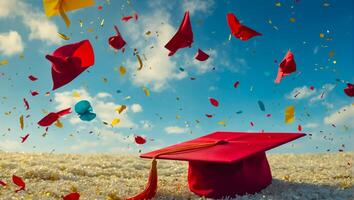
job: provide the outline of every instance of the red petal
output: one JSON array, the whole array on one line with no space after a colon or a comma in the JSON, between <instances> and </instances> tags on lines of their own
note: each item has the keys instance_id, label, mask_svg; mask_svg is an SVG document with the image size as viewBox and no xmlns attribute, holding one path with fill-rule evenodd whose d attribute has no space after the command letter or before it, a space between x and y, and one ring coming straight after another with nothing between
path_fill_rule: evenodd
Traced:
<instances>
[{"instance_id":1,"label":"red petal","mask_svg":"<svg viewBox=\"0 0 354 200\"><path fill-rule=\"evenodd\" d=\"M177 32L173 37L164 47L170 51L169 56L171 56L178 51L178 49L187 47L191 47L191 45L193 42L193 36L192 27L190 22L189 11L186 11L183 19Z\"/></svg>"},{"instance_id":2,"label":"red petal","mask_svg":"<svg viewBox=\"0 0 354 200\"><path fill-rule=\"evenodd\" d=\"M80 194L76 192L72 192L74 193L71 193L63 197L63 200L79 200L80 196Z\"/></svg>"},{"instance_id":3,"label":"red petal","mask_svg":"<svg viewBox=\"0 0 354 200\"><path fill-rule=\"evenodd\" d=\"M133 16L124 16L120 19L125 22L126 22L133 18Z\"/></svg>"},{"instance_id":4,"label":"red petal","mask_svg":"<svg viewBox=\"0 0 354 200\"><path fill-rule=\"evenodd\" d=\"M204 61L208 59L209 57L210 56L201 50L199 48L198 51L196 55L195 54L195 59L199 60L200 61Z\"/></svg>"},{"instance_id":5,"label":"red petal","mask_svg":"<svg viewBox=\"0 0 354 200\"><path fill-rule=\"evenodd\" d=\"M39 78L34 77L36 76L31 75L27 77L32 81L35 81Z\"/></svg>"},{"instance_id":6,"label":"red petal","mask_svg":"<svg viewBox=\"0 0 354 200\"><path fill-rule=\"evenodd\" d=\"M25 190L25 185L26 187L24 180L23 182L22 178L15 175L13 175L12 178L13 183L18 186L21 187L14 192L18 192L22 190Z\"/></svg>"},{"instance_id":7,"label":"red petal","mask_svg":"<svg viewBox=\"0 0 354 200\"><path fill-rule=\"evenodd\" d=\"M227 16L227 21L233 35L241 40L246 41L255 36L260 36L261 34L250 28L241 24L233 13L228 13Z\"/></svg>"},{"instance_id":8,"label":"red petal","mask_svg":"<svg viewBox=\"0 0 354 200\"><path fill-rule=\"evenodd\" d=\"M213 106L218 107L219 103L216 99L213 98L209 98L210 102Z\"/></svg>"},{"instance_id":9,"label":"red petal","mask_svg":"<svg viewBox=\"0 0 354 200\"><path fill-rule=\"evenodd\" d=\"M146 139L140 136L134 136L135 142L138 144L142 144L146 143Z\"/></svg>"}]
</instances>

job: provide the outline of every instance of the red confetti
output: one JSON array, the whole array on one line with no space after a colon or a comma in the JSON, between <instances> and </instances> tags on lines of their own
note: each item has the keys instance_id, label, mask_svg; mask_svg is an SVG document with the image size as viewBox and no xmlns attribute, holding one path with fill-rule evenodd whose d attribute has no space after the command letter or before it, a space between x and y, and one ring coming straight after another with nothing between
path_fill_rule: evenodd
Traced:
<instances>
[{"instance_id":1,"label":"red confetti","mask_svg":"<svg viewBox=\"0 0 354 200\"><path fill-rule=\"evenodd\" d=\"M109 38L108 41L110 46L115 49L118 50L122 49L126 44L126 43L119 31L118 27L115 24L114 28L116 31L116 35Z\"/></svg>"},{"instance_id":2,"label":"red confetti","mask_svg":"<svg viewBox=\"0 0 354 200\"><path fill-rule=\"evenodd\" d=\"M211 114L206 114L205 113L206 117L211 118L214 116Z\"/></svg>"},{"instance_id":3,"label":"red confetti","mask_svg":"<svg viewBox=\"0 0 354 200\"><path fill-rule=\"evenodd\" d=\"M28 101L24 98L23 99L23 100L26 110L29 110L30 108Z\"/></svg>"},{"instance_id":4,"label":"red confetti","mask_svg":"<svg viewBox=\"0 0 354 200\"><path fill-rule=\"evenodd\" d=\"M310 90L313 91L314 90L314 86L310 86Z\"/></svg>"},{"instance_id":5,"label":"red confetti","mask_svg":"<svg viewBox=\"0 0 354 200\"><path fill-rule=\"evenodd\" d=\"M300 133L302 130L302 126L300 125L298 125L298 128L297 128Z\"/></svg>"},{"instance_id":6,"label":"red confetti","mask_svg":"<svg viewBox=\"0 0 354 200\"><path fill-rule=\"evenodd\" d=\"M38 78L32 75L31 75L27 77L30 79L28 80L34 81L38 80Z\"/></svg>"},{"instance_id":7,"label":"red confetti","mask_svg":"<svg viewBox=\"0 0 354 200\"><path fill-rule=\"evenodd\" d=\"M210 103L214 106L217 107L219 106L219 102L215 99L213 98L209 98Z\"/></svg>"},{"instance_id":8,"label":"red confetti","mask_svg":"<svg viewBox=\"0 0 354 200\"><path fill-rule=\"evenodd\" d=\"M237 88L239 84L239 81L236 81L233 86L235 87L233 88Z\"/></svg>"},{"instance_id":9,"label":"red confetti","mask_svg":"<svg viewBox=\"0 0 354 200\"><path fill-rule=\"evenodd\" d=\"M252 123L251 121L250 124L253 128L254 124L253 121Z\"/></svg>"},{"instance_id":10,"label":"red confetti","mask_svg":"<svg viewBox=\"0 0 354 200\"><path fill-rule=\"evenodd\" d=\"M71 108L66 108L68 109L65 109L56 113L52 112L47 115L38 122L38 125L43 126L49 126L51 125L60 118L60 117L68 114L71 113Z\"/></svg>"},{"instance_id":11,"label":"red confetti","mask_svg":"<svg viewBox=\"0 0 354 200\"><path fill-rule=\"evenodd\" d=\"M20 137L21 139L21 143L23 143L28 139L29 135L29 134L24 135L26 136Z\"/></svg>"},{"instance_id":12,"label":"red confetti","mask_svg":"<svg viewBox=\"0 0 354 200\"><path fill-rule=\"evenodd\" d=\"M272 115L271 114L267 114L266 117L271 117Z\"/></svg>"},{"instance_id":13,"label":"red confetti","mask_svg":"<svg viewBox=\"0 0 354 200\"><path fill-rule=\"evenodd\" d=\"M19 189L15 190L16 193L22 190L26 190L25 189L26 184L25 183L22 179L22 178L15 175L13 175L12 178L13 183L19 187L20 187Z\"/></svg>"},{"instance_id":14,"label":"red confetti","mask_svg":"<svg viewBox=\"0 0 354 200\"><path fill-rule=\"evenodd\" d=\"M286 76L296 71L296 64L295 62L293 53L289 50L280 64L278 69L278 73L276 78L275 83L280 83L282 77Z\"/></svg>"},{"instance_id":15,"label":"red confetti","mask_svg":"<svg viewBox=\"0 0 354 200\"><path fill-rule=\"evenodd\" d=\"M179 48L191 47L191 45L193 42L193 34L191 24L190 22L189 11L186 11L183 19L177 32L173 37L164 47L170 51L168 55L171 56L177 52Z\"/></svg>"},{"instance_id":16,"label":"red confetti","mask_svg":"<svg viewBox=\"0 0 354 200\"><path fill-rule=\"evenodd\" d=\"M147 143L146 142L146 139L144 137L140 136L134 136L135 142L140 145L143 144Z\"/></svg>"},{"instance_id":17,"label":"red confetti","mask_svg":"<svg viewBox=\"0 0 354 200\"><path fill-rule=\"evenodd\" d=\"M102 10L103 8L104 7L100 5L99 7L98 5L98 10Z\"/></svg>"},{"instance_id":18,"label":"red confetti","mask_svg":"<svg viewBox=\"0 0 354 200\"><path fill-rule=\"evenodd\" d=\"M349 83L347 83L347 88L344 89L345 94L350 97L353 97L354 95L354 85Z\"/></svg>"},{"instance_id":19,"label":"red confetti","mask_svg":"<svg viewBox=\"0 0 354 200\"><path fill-rule=\"evenodd\" d=\"M125 22L126 22L133 18L133 16L124 16L120 19Z\"/></svg>"},{"instance_id":20,"label":"red confetti","mask_svg":"<svg viewBox=\"0 0 354 200\"><path fill-rule=\"evenodd\" d=\"M7 185L4 181L0 180L0 185L3 186L7 186Z\"/></svg>"},{"instance_id":21,"label":"red confetti","mask_svg":"<svg viewBox=\"0 0 354 200\"><path fill-rule=\"evenodd\" d=\"M63 197L63 200L79 200L80 196L81 195L77 192L72 192L74 193L71 193Z\"/></svg>"},{"instance_id":22,"label":"red confetti","mask_svg":"<svg viewBox=\"0 0 354 200\"><path fill-rule=\"evenodd\" d=\"M31 95L33 96L37 96L39 93L36 91L30 91Z\"/></svg>"},{"instance_id":23,"label":"red confetti","mask_svg":"<svg viewBox=\"0 0 354 200\"><path fill-rule=\"evenodd\" d=\"M204 61L208 59L209 57L210 56L201 50L199 48L198 51L196 55L195 54L195 59L200 61Z\"/></svg>"},{"instance_id":24,"label":"red confetti","mask_svg":"<svg viewBox=\"0 0 354 200\"><path fill-rule=\"evenodd\" d=\"M228 13L227 16L227 21L233 35L243 41L246 41L255 36L258 36L263 35L250 28L246 26L242 25L233 13Z\"/></svg>"}]
</instances>

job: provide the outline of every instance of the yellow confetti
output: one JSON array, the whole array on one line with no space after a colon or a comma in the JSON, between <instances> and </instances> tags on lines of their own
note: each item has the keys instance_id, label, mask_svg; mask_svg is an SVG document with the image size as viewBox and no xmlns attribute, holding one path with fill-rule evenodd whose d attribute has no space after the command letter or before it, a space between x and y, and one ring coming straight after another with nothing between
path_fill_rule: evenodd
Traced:
<instances>
[{"instance_id":1,"label":"yellow confetti","mask_svg":"<svg viewBox=\"0 0 354 200\"><path fill-rule=\"evenodd\" d=\"M334 59L333 64L336 64L338 62L335 60Z\"/></svg>"},{"instance_id":2,"label":"yellow confetti","mask_svg":"<svg viewBox=\"0 0 354 200\"><path fill-rule=\"evenodd\" d=\"M326 36L322 33L319 34L320 38L324 38Z\"/></svg>"},{"instance_id":3,"label":"yellow confetti","mask_svg":"<svg viewBox=\"0 0 354 200\"><path fill-rule=\"evenodd\" d=\"M73 97L75 98L79 98L80 97L80 93L76 91L75 90L72 94Z\"/></svg>"},{"instance_id":4,"label":"yellow confetti","mask_svg":"<svg viewBox=\"0 0 354 200\"><path fill-rule=\"evenodd\" d=\"M151 31L148 31L144 34L149 35L151 34Z\"/></svg>"},{"instance_id":5,"label":"yellow confetti","mask_svg":"<svg viewBox=\"0 0 354 200\"><path fill-rule=\"evenodd\" d=\"M112 127L113 126L117 125L120 121L120 119L116 118L114 118L111 123Z\"/></svg>"},{"instance_id":6,"label":"yellow confetti","mask_svg":"<svg viewBox=\"0 0 354 200\"><path fill-rule=\"evenodd\" d=\"M63 126L63 125L59 119L55 122L55 124L54 125L59 128L62 128Z\"/></svg>"},{"instance_id":7,"label":"yellow confetti","mask_svg":"<svg viewBox=\"0 0 354 200\"><path fill-rule=\"evenodd\" d=\"M177 120L181 118L181 116L180 115L176 115L176 118Z\"/></svg>"},{"instance_id":8,"label":"yellow confetti","mask_svg":"<svg viewBox=\"0 0 354 200\"><path fill-rule=\"evenodd\" d=\"M92 28L88 28L87 31L88 32L90 33L94 31L93 30Z\"/></svg>"},{"instance_id":9,"label":"yellow confetti","mask_svg":"<svg viewBox=\"0 0 354 200\"><path fill-rule=\"evenodd\" d=\"M137 54L136 56L138 60L139 64L139 67L137 69L138 71L142 69L143 65L142 61L139 55Z\"/></svg>"},{"instance_id":10,"label":"yellow confetti","mask_svg":"<svg viewBox=\"0 0 354 200\"><path fill-rule=\"evenodd\" d=\"M294 18L290 18L290 22L293 23L297 22L296 21L296 19Z\"/></svg>"},{"instance_id":11,"label":"yellow confetti","mask_svg":"<svg viewBox=\"0 0 354 200\"><path fill-rule=\"evenodd\" d=\"M79 22L80 24L81 29L83 26L83 21L81 19Z\"/></svg>"},{"instance_id":12,"label":"yellow confetti","mask_svg":"<svg viewBox=\"0 0 354 200\"><path fill-rule=\"evenodd\" d=\"M218 124L224 126L226 126L226 122L224 121L219 121Z\"/></svg>"},{"instance_id":13,"label":"yellow confetti","mask_svg":"<svg viewBox=\"0 0 354 200\"><path fill-rule=\"evenodd\" d=\"M282 6L281 2L277 2L276 4L275 2L275 6L280 7Z\"/></svg>"},{"instance_id":14,"label":"yellow confetti","mask_svg":"<svg viewBox=\"0 0 354 200\"><path fill-rule=\"evenodd\" d=\"M124 76L126 73L126 68L124 66L120 66L119 71L121 76Z\"/></svg>"},{"instance_id":15,"label":"yellow confetti","mask_svg":"<svg viewBox=\"0 0 354 200\"><path fill-rule=\"evenodd\" d=\"M66 36L65 34L61 33L58 32L58 36L64 40L70 40L70 37Z\"/></svg>"},{"instance_id":16,"label":"yellow confetti","mask_svg":"<svg viewBox=\"0 0 354 200\"><path fill-rule=\"evenodd\" d=\"M286 124L293 123L295 119L295 107L293 106L288 106L285 110L285 122Z\"/></svg>"},{"instance_id":17,"label":"yellow confetti","mask_svg":"<svg viewBox=\"0 0 354 200\"><path fill-rule=\"evenodd\" d=\"M120 105L120 106L116 108L116 111L120 114L128 107L125 105Z\"/></svg>"},{"instance_id":18,"label":"yellow confetti","mask_svg":"<svg viewBox=\"0 0 354 200\"><path fill-rule=\"evenodd\" d=\"M1 65L5 65L9 64L9 61L8 60L0 60L0 67Z\"/></svg>"},{"instance_id":19,"label":"yellow confetti","mask_svg":"<svg viewBox=\"0 0 354 200\"><path fill-rule=\"evenodd\" d=\"M20 127L22 131L24 127L24 119L23 115L21 115L19 121L20 119Z\"/></svg>"},{"instance_id":20,"label":"yellow confetti","mask_svg":"<svg viewBox=\"0 0 354 200\"><path fill-rule=\"evenodd\" d=\"M144 86L143 89L144 92L146 96L150 96L150 92L148 88Z\"/></svg>"}]
</instances>

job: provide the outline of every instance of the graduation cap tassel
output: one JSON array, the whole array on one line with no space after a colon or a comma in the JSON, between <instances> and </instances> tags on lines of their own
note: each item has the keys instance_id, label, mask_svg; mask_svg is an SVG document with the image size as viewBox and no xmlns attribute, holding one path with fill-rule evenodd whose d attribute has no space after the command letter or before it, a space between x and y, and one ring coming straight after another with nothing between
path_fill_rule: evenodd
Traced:
<instances>
[{"instance_id":1,"label":"graduation cap tassel","mask_svg":"<svg viewBox=\"0 0 354 200\"><path fill-rule=\"evenodd\" d=\"M218 144L222 144L223 143L212 141L214 142L209 143L199 144L192 144L185 146L180 147L182 148L172 149L167 151L161 152L158 154L153 158L147 184L145 189L143 191L136 195L132 197L125 199L126 200L146 200L151 199L156 195L157 189L158 174L157 173L157 163L156 158L161 155L171 154L184 151L204 148L214 146Z\"/></svg>"}]
</instances>

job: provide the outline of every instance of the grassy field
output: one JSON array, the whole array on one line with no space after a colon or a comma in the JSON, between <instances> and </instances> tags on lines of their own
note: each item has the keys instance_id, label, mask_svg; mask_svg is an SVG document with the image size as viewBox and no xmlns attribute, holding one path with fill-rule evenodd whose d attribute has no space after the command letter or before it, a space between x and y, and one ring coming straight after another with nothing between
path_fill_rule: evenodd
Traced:
<instances>
[{"instance_id":1,"label":"grassy field","mask_svg":"<svg viewBox=\"0 0 354 200\"><path fill-rule=\"evenodd\" d=\"M81 199L92 200L96 199L109 200L122 199L140 191L145 185L151 161L132 156L107 155L95 154L91 155L19 153L10 153L0 152L0 179L7 183L6 187L0 186L0 200L22 199L45 200L60 199L64 195L76 190L81 194ZM234 199L270 199L274 200L293 199L354 199L353 176L353 153L332 153L330 154L276 154L268 156L273 175L273 183L267 188L258 194L239 197ZM187 162L165 161L158 161L159 181L159 189L156 199L200 199L189 191L187 183ZM16 186L10 181L13 174L22 177L26 183L26 191L15 193Z\"/></svg>"}]
</instances>

